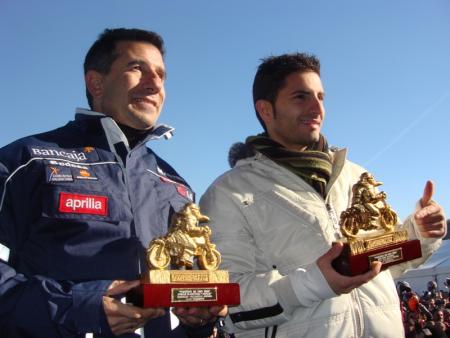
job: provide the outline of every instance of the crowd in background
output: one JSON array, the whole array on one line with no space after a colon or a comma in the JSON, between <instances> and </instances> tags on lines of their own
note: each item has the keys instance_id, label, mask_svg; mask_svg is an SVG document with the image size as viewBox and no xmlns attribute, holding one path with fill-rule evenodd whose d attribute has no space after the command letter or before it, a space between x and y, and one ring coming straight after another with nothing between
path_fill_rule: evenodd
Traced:
<instances>
[{"instance_id":1,"label":"crowd in background","mask_svg":"<svg viewBox=\"0 0 450 338\"><path fill-rule=\"evenodd\" d=\"M407 281L401 281L397 283L397 288L401 303L401 308L405 330L405 334L406 338L437 337L441 338L450 337L450 301L449 296L450 278L446 278L446 282L447 290L438 290L437 285L435 281L429 281L427 285L427 290L420 294L414 293Z\"/></svg>"}]
</instances>

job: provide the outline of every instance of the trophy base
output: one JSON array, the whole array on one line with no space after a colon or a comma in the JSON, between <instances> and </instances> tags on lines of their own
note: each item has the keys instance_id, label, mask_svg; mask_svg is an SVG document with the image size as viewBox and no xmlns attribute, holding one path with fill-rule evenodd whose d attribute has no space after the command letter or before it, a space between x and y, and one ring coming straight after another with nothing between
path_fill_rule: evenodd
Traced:
<instances>
[{"instance_id":1,"label":"trophy base","mask_svg":"<svg viewBox=\"0 0 450 338\"><path fill-rule=\"evenodd\" d=\"M235 306L240 304L240 300L239 283L228 283L228 273L224 271L184 270L152 270L141 276L141 285L130 294L127 298L135 305L146 308L149 307L191 307L223 305Z\"/></svg>"},{"instance_id":2,"label":"trophy base","mask_svg":"<svg viewBox=\"0 0 450 338\"><path fill-rule=\"evenodd\" d=\"M364 252L356 253L351 253L350 243L344 243L343 253L331 263L336 271L344 275L351 276L362 274L370 270L371 264L374 261L378 261L382 262L382 270L394 265L398 264L418 258L422 257L420 242L419 240L410 240L383 246L383 247L371 249Z\"/></svg>"},{"instance_id":3,"label":"trophy base","mask_svg":"<svg viewBox=\"0 0 450 338\"><path fill-rule=\"evenodd\" d=\"M210 284L176 284L157 284L143 283L139 288L130 298L131 302L136 305L144 308L151 307L191 307L223 305L235 306L240 304L239 289L239 285L235 283L220 284L216 283Z\"/></svg>"}]
</instances>

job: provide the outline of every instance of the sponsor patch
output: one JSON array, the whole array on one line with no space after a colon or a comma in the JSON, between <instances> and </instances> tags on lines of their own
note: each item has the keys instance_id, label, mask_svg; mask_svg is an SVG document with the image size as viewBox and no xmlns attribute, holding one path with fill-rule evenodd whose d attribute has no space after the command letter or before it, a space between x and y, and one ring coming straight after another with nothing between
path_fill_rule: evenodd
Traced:
<instances>
[{"instance_id":1,"label":"sponsor patch","mask_svg":"<svg viewBox=\"0 0 450 338\"><path fill-rule=\"evenodd\" d=\"M29 146L28 148L30 152L31 157L56 158L67 160L75 162L98 161L98 155L94 147L74 148L58 148L35 146Z\"/></svg>"},{"instance_id":2,"label":"sponsor patch","mask_svg":"<svg viewBox=\"0 0 450 338\"><path fill-rule=\"evenodd\" d=\"M108 212L108 197L106 196L88 195L63 192L60 192L59 205L59 212L66 213L87 214L96 215L107 216Z\"/></svg>"},{"instance_id":3,"label":"sponsor patch","mask_svg":"<svg viewBox=\"0 0 450 338\"><path fill-rule=\"evenodd\" d=\"M185 186L180 184L177 184L176 188L178 193L182 196L187 198L192 201L193 201L193 195L191 191Z\"/></svg>"},{"instance_id":4,"label":"sponsor patch","mask_svg":"<svg viewBox=\"0 0 450 338\"><path fill-rule=\"evenodd\" d=\"M70 168L58 166L56 165L48 165L46 168L46 181L47 183L52 182L73 182L73 177Z\"/></svg>"},{"instance_id":5,"label":"sponsor patch","mask_svg":"<svg viewBox=\"0 0 450 338\"><path fill-rule=\"evenodd\" d=\"M85 147L83 148L83 152L88 153L90 153L94 151L96 149L92 147L87 146L89 147Z\"/></svg>"},{"instance_id":6,"label":"sponsor patch","mask_svg":"<svg viewBox=\"0 0 450 338\"><path fill-rule=\"evenodd\" d=\"M76 179L81 180L98 180L92 169L84 168L80 168L82 169L74 169L74 174Z\"/></svg>"},{"instance_id":7,"label":"sponsor patch","mask_svg":"<svg viewBox=\"0 0 450 338\"><path fill-rule=\"evenodd\" d=\"M187 187L168 178L163 176L160 176L160 179L162 182L174 184L178 193L182 196L189 199L189 200L193 201L194 196L193 195L193 194Z\"/></svg>"},{"instance_id":8,"label":"sponsor patch","mask_svg":"<svg viewBox=\"0 0 450 338\"><path fill-rule=\"evenodd\" d=\"M51 165L57 166L74 168L81 169L89 169L89 167L85 165L78 164L69 162L67 161L50 160L46 162L49 163Z\"/></svg>"}]
</instances>

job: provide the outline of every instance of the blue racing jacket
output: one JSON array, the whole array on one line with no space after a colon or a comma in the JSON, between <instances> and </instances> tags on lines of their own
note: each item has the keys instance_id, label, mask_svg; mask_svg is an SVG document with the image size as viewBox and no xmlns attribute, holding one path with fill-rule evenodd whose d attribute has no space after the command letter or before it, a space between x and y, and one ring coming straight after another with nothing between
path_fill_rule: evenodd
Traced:
<instances>
[{"instance_id":1,"label":"blue racing jacket","mask_svg":"<svg viewBox=\"0 0 450 338\"><path fill-rule=\"evenodd\" d=\"M102 297L112 280L136 280L146 269L145 252L151 239L166 233L171 215L192 199L192 191L183 179L164 161L144 145L147 141L171 134L172 129L166 126L157 126L145 139L130 150L126 137L111 118L99 113L78 109L75 120L58 129L18 140L0 149L0 337L84 337L85 333L94 333L94 337L112 337L103 309ZM179 327L171 332L169 314L163 317L149 321L145 328L145 337L184 337L184 331Z\"/></svg>"}]
</instances>

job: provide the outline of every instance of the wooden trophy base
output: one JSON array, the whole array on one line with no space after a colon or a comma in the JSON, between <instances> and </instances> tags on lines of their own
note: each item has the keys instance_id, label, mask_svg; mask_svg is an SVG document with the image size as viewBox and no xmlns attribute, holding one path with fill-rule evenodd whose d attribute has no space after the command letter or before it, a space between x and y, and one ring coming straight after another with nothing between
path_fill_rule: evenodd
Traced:
<instances>
[{"instance_id":1,"label":"wooden trophy base","mask_svg":"<svg viewBox=\"0 0 450 338\"><path fill-rule=\"evenodd\" d=\"M224 271L188 270L150 270L148 273L143 275L141 279L141 284L139 288L129 295L128 299L134 304L141 307L168 307L207 306L222 305L235 306L240 304L240 299L239 284L235 283L229 283L228 272Z\"/></svg>"},{"instance_id":2,"label":"wooden trophy base","mask_svg":"<svg viewBox=\"0 0 450 338\"><path fill-rule=\"evenodd\" d=\"M336 271L344 275L351 276L362 274L370 270L371 264L374 260L382 262L382 270L394 265L398 264L418 258L422 257L420 242L419 240L404 240L405 233L401 232L395 232L390 234L371 238L359 239L345 243L342 254L334 260L332 264Z\"/></svg>"}]
</instances>

